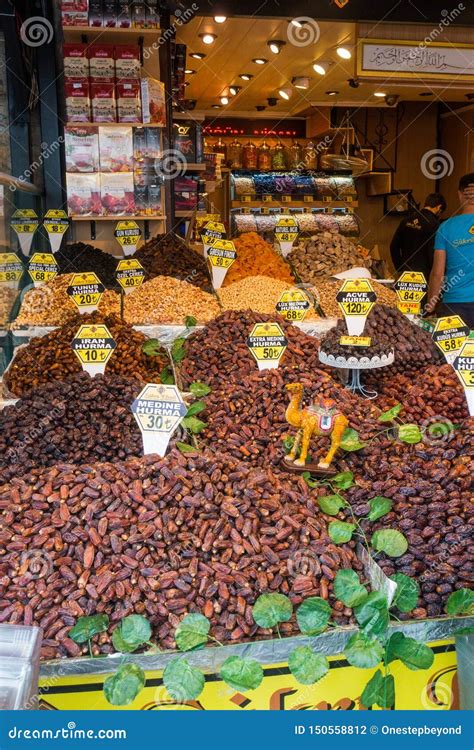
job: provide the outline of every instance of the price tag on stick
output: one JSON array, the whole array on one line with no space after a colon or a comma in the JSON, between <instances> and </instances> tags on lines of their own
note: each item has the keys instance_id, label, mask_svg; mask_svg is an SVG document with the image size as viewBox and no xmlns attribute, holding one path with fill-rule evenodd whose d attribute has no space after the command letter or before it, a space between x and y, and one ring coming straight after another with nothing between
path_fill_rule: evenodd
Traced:
<instances>
[{"instance_id":1,"label":"price tag on stick","mask_svg":"<svg viewBox=\"0 0 474 750\"><path fill-rule=\"evenodd\" d=\"M187 408L180 393L175 385L153 384L147 384L133 403L131 409L142 433L144 454L156 453L161 456L165 455L171 436L187 413Z\"/></svg>"},{"instance_id":2,"label":"price tag on stick","mask_svg":"<svg viewBox=\"0 0 474 750\"><path fill-rule=\"evenodd\" d=\"M97 309L102 295L105 290L105 288L95 273L84 273L80 274L75 274L72 279L70 285L67 289L67 293L78 308L81 314L90 313Z\"/></svg>"},{"instance_id":3,"label":"price tag on stick","mask_svg":"<svg viewBox=\"0 0 474 750\"><path fill-rule=\"evenodd\" d=\"M23 273L24 269L19 257L14 253L0 253L0 284L7 286L14 289L18 289L18 283Z\"/></svg>"},{"instance_id":4,"label":"price tag on stick","mask_svg":"<svg viewBox=\"0 0 474 750\"><path fill-rule=\"evenodd\" d=\"M117 223L114 235L116 238L122 249L124 256L128 256L132 255L136 252L142 233L138 223L132 220L124 220Z\"/></svg>"},{"instance_id":5,"label":"price tag on stick","mask_svg":"<svg viewBox=\"0 0 474 750\"><path fill-rule=\"evenodd\" d=\"M222 240L226 238L226 233L225 226L222 222L216 221L210 221L205 224L200 236L203 243L205 257L207 257L208 249L213 246L214 242L217 240Z\"/></svg>"},{"instance_id":6,"label":"price tag on stick","mask_svg":"<svg viewBox=\"0 0 474 750\"><path fill-rule=\"evenodd\" d=\"M350 336L360 336L364 330L367 318L376 301L377 297L372 285L368 279L362 278L357 279L349 279L344 282L336 296L336 300L340 308L344 315L348 332Z\"/></svg>"},{"instance_id":7,"label":"price tag on stick","mask_svg":"<svg viewBox=\"0 0 474 750\"><path fill-rule=\"evenodd\" d=\"M28 272L36 288L51 280L58 274L58 265L52 253L34 253L28 265Z\"/></svg>"},{"instance_id":8,"label":"price tag on stick","mask_svg":"<svg viewBox=\"0 0 474 750\"><path fill-rule=\"evenodd\" d=\"M44 219L44 227L50 242L52 253L56 253L60 248L63 238L69 227L69 221L66 211L57 209L51 209L46 212Z\"/></svg>"},{"instance_id":9,"label":"price tag on stick","mask_svg":"<svg viewBox=\"0 0 474 750\"><path fill-rule=\"evenodd\" d=\"M287 347L287 340L282 329L278 323L261 323L254 326L247 340L247 345L258 366L259 370L273 369L277 368L282 357Z\"/></svg>"},{"instance_id":10,"label":"price tag on stick","mask_svg":"<svg viewBox=\"0 0 474 750\"><path fill-rule=\"evenodd\" d=\"M421 301L427 293L428 287L425 277L422 273L414 272L403 272L394 287L398 297L398 308L404 315L419 315L421 308Z\"/></svg>"},{"instance_id":11,"label":"price tag on stick","mask_svg":"<svg viewBox=\"0 0 474 750\"><path fill-rule=\"evenodd\" d=\"M457 356L454 360L453 365L454 369L464 388L470 416L474 418L474 338L467 338L464 342Z\"/></svg>"},{"instance_id":12,"label":"price tag on stick","mask_svg":"<svg viewBox=\"0 0 474 750\"><path fill-rule=\"evenodd\" d=\"M11 222L12 229L16 232L23 255L28 256L30 252L31 246L33 241L33 237L39 225L39 220L35 211L31 209L17 209L13 214Z\"/></svg>"},{"instance_id":13,"label":"price tag on stick","mask_svg":"<svg viewBox=\"0 0 474 750\"><path fill-rule=\"evenodd\" d=\"M206 250L206 256L211 268L213 286L216 290L221 287L228 270L235 261L237 257L237 253L233 242L223 239L218 239Z\"/></svg>"},{"instance_id":14,"label":"price tag on stick","mask_svg":"<svg viewBox=\"0 0 474 750\"><path fill-rule=\"evenodd\" d=\"M467 336L469 336L470 330L460 316L455 315L441 318L437 320L432 336L436 345L443 353L447 361L452 364Z\"/></svg>"},{"instance_id":15,"label":"price tag on stick","mask_svg":"<svg viewBox=\"0 0 474 750\"><path fill-rule=\"evenodd\" d=\"M124 291L127 294L133 291L142 284L145 278L145 270L138 260L134 259L126 259L120 261L117 266L116 273L117 281Z\"/></svg>"},{"instance_id":16,"label":"price tag on stick","mask_svg":"<svg viewBox=\"0 0 474 750\"><path fill-rule=\"evenodd\" d=\"M107 327L99 324L100 325L84 325L79 328L71 344L73 351L80 361L84 371L88 372L92 376L105 373L105 367L116 347L116 343Z\"/></svg>"},{"instance_id":17,"label":"price tag on stick","mask_svg":"<svg viewBox=\"0 0 474 750\"><path fill-rule=\"evenodd\" d=\"M291 290L283 292L279 300L276 305L277 312L290 322L302 322L306 316L311 305L306 295L300 290Z\"/></svg>"},{"instance_id":18,"label":"price tag on stick","mask_svg":"<svg viewBox=\"0 0 474 750\"><path fill-rule=\"evenodd\" d=\"M293 247L295 241L298 239L299 229L296 219L290 217L288 218L280 218L277 222L274 231L276 240L280 247L281 252L284 257L287 257Z\"/></svg>"}]
</instances>

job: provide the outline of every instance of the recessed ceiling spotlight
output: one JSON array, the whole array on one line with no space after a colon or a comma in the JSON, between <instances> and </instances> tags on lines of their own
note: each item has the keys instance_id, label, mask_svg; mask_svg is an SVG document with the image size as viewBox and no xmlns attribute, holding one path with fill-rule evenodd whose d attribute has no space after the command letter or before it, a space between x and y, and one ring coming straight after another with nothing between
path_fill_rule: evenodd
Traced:
<instances>
[{"instance_id":1,"label":"recessed ceiling spotlight","mask_svg":"<svg viewBox=\"0 0 474 750\"><path fill-rule=\"evenodd\" d=\"M185 69L185 71L184 71L186 75L191 75L196 73L196 71L192 69Z\"/></svg>"},{"instance_id":2,"label":"recessed ceiling spotlight","mask_svg":"<svg viewBox=\"0 0 474 750\"><path fill-rule=\"evenodd\" d=\"M220 109L221 107L222 106L218 104L214 104L213 103L212 108L216 109Z\"/></svg>"},{"instance_id":3,"label":"recessed ceiling spotlight","mask_svg":"<svg viewBox=\"0 0 474 750\"><path fill-rule=\"evenodd\" d=\"M190 85L190 82L189 81L185 81L183 85L185 86L185 87Z\"/></svg>"},{"instance_id":4,"label":"recessed ceiling spotlight","mask_svg":"<svg viewBox=\"0 0 474 750\"><path fill-rule=\"evenodd\" d=\"M253 74L247 73L242 73L244 74L239 74L239 77L243 80L248 81L252 79L253 78Z\"/></svg>"},{"instance_id":5,"label":"recessed ceiling spotlight","mask_svg":"<svg viewBox=\"0 0 474 750\"><path fill-rule=\"evenodd\" d=\"M200 34L199 36L202 40L204 44L208 45L213 44L217 37L215 34L209 33L203 33L205 34Z\"/></svg>"},{"instance_id":6,"label":"recessed ceiling spotlight","mask_svg":"<svg viewBox=\"0 0 474 750\"><path fill-rule=\"evenodd\" d=\"M194 53L190 53L190 57L196 59L201 60L205 58L207 54L203 53L193 52Z\"/></svg>"},{"instance_id":7,"label":"recessed ceiling spotlight","mask_svg":"<svg viewBox=\"0 0 474 750\"><path fill-rule=\"evenodd\" d=\"M227 17L222 15L217 15L219 16L214 16L214 20L215 22L220 24L224 23L227 19Z\"/></svg>"},{"instance_id":8,"label":"recessed ceiling spotlight","mask_svg":"<svg viewBox=\"0 0 474 750\"><path fill-rule=\"evenodd\" d=\"M220 99L221 104L223 105L227 105L229 102L229 100L227 96L222 96Z\"/></svg>"},{"instance_id":9,"label":"recessed ceiling spotlight","mask_svg":"<svg viewBox=\"0 0 474 750\"><path fill-rule=\"evenodd\" d=\"M343 47L338 47L336 51L339 57L346 60L351 59L352 55L351 51L347 48Z\"/></svg>"},{"instance_id":10,"label":"recessed ceiling spotlight","mask_svg":"<svg viewBox=\"0 0 474 750\"><path fill-rule=\"evenodd\" d=\"M263 65L267 63L268 61L267 59L263 58L255 58L251 60L253 61L252 62L259 65Z\"/></svg>"},{"instance_id":11,"label":"recessed ceiling spotlight","mask_svg":"<svg viewBox=\"0 0 474 750\"><path fill-rule=\"evenodd\" d=\"M386 95L386 93L382 92L374 92L374 96L380 98L384 98Z\"/></svg>"},{"instance_id":12,"label":"recessed ceiling spotlight","mask_svg":"<svg viewBox=\"0 0 474 750\"><path fill-rule=\"evenodd\" d=\"M282 48L285 46L286 42L279 40L271 40L267 42L267 45L274 54L279 54Z\"/></svg>"},{"instance_id":13,"label":"recessed ceiling spotlight","mask_svg":"<svg viewBox=\"0 0 474 750\"><path fill-rule=\"evenodd\" d=\"M255 108L258 111L262 111L266 109L266 106L264 105L256 105Z\"/></svg>"},{"instance_id":14,"label":"recessed ceiling spotlight","mask_svg":"<svg viewBox=\"0 0 474 750\"><path fill-rule=\"evenodd\" d=\"M292 85L296 88L306 90L309 88L310 81L309 77L294 77L292 80Z\"/></svg>"},{"instance_id":15,"label":"recessed ceiling spotlight","mask_svg":"<svg viewBox=\"0 0 474 750\"><path fill-rule=\"evenodd\" d=\"M348 83L350 87L355 89L359 88L360 84L360 83L359 79L355 78L352 78L348 80Z\"/></svg>"},{"instance_id":16,"label":"recessed ceiling spotlight","mask_svg":"<svg viewBox=\"0 0 474 750\"><path fill-rule=\"evenodd\" d=\"M297 19L299 18L295 18L288 22L298 28L302 28L305 24L307 22Z\"/></svg>"},{"instance_id":17,"label":"recessed ceiling spotlight","mask_svg":"<svg viewBox=\"0 0 474 750\"><path fill-rule=\"evenodd\" d=\"M328 62L320 61L313 64L313 70L320 75L323 76L328 72L330 66Z\"/></svg>"},{"instance_id":18,"label":"recessed ceiling spotlight","mask_svg":"<svg viewBox=\"0 0 474 750\"><path fill-rule=\"evenodd\" d=\"M277 99L276 97L271 97L267 99L268 106L272 107L277 105L278 100Z\"/></svg>"},{"instance_id":19,"label":"recessed ceiling spotlight","mask_svg":"<svg viewBox=\"0 0 474 750\"><path fill-rule=\"evenodd\" d=\"M331 90L329 91L325 91L326 95L333 96L340 94L338 93L340 92L335 90Z\"/></svg>"},{"instance_id":20,"label":"recessed ceiling spotlight","mask_svg":"<svg viewBox=\"0 0 474 750\"><path fill-rule=\"evenodd\" d=\"M285 100L289 100L292 94L292 89L288 87L279 90L279 96Z\"/></svg>"},{"instance_id":21,"label":"recessed ceiling spotlight","mask_svg":"<svg viewBox=\"0 0 474 750\"><path fill-rule=\"evenodd\" d=\"M229 91L232 96L236 96L239 92L241 89L241 87L239 86L233 85L229 87Z\"/></svg>"}]
</instances>

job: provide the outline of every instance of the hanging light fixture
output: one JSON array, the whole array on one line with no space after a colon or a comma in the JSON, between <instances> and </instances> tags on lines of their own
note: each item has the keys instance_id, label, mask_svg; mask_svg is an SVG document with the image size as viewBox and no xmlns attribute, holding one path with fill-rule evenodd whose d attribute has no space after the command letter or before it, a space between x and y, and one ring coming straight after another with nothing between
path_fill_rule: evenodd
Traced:
<instances>
[{"instance_id":1,"label":"hanging light fixture","mask_svg":"<svg viewBox=\"0 0 474 750\"><path fill-rule=\"evenodd\" d=\"M233 85L229 87L229 91L232 96L236 96L239 92L241 89L241 87L239 86Z\"/></svg>"},{"instance_id":2,"label":"hanging light fixture","mask_svg":"<svg viewBox=\"0 0 474 750\"><path fill-rule=\"evenodd\" d=\"M196 73L196 71L192 69L185 69L185 71L184 71L186 75L191 75Z\"/></svg>"},{"instance_id":3,"label":"hanging light fixture","mask_svg":"<svg viewBox=\"0 0 474 750\"><path fill-rule=\"evenodd\" d=\"M292 90L290 87L286 87L279 90L279 93L278 91L280 97L285 100L289 100L292 94Z\"/></svg>"},{"instance_id":4,"label":"hanging light fixture","mask_svg":"<svg viewBox=\"0 0 474 750\"><path fill-rule=\"evenodd\" d=\"M220 99L221 104L223 105L227 105L229 102L229 101L228 97L224 95Z\"/></svg>"},{"instance_id":5,"label":"hanging light fixture","mask_svg":"<svg viewBox=\"0 0 474 750\"><path fill-rule=\"evenodd\" d=\"M239 77L243 80L248 81L252 79L253 78L253 74L247 73L242 73L244 74L239 74Z\"/></svg>"},{"instance_id":6,"label":"hanging light fixture","mask_svg":"<svg viewBox=\"0 0 474 750\"><path fill-rule=\"evenodd\" d=\"M309 88L310 80L308 77L294 77L291 82L294 87L299 89L306 90Z\"/></svg>"},{"instance_id":7,"label":"hanging light fixture","mask_svg":"<svg viewBox=\"0 0 474 750\"><path fill-rule=\"evenodd\" d=\"M352 55L351 51L348 48L340 46L342 47L337 47L336 51L339 57L346 60L351 59Z\"/></svg>"},{"instance_id":8,"label":"hanging light fixture","mask_svg":"<svg viewBox=\"0 0 474 750\"><path fill-rule=\"evenodd\" d=\"M201 60L205 58L207 54L203 53L193 52L194 53L190 53L190 57L196 59Z\"/></svg>"},{"instance_id":9,"label":"hanging light fixture","mask_svg":"<svg viewBox=\"0 0 474 750\"><path fill-rule=\"evenodd\" d=\"M225 22L227 19L227 17L222 15L216 15L218 16L214 16L214 21L219 24L225 23Z\"/></svg>"},{"instance_id":10,"label":"hanging light fixture","mask_svg":"<svg viewBox=\"0 0 474 750\"><path fill-rule=\"evenodd\" d=\"M267 59L263 58L255 58L251 60L253 61L252 62L259 65L263 65L267 63L268 61Z\"/></svg>"},{"instance_id":11,"label":"hanging light fixture","mask_svg":"<svg viewBox=\"0 0 474 750\"><path fill-rule=\"evenodd\" d=\"M374 96L378 98L384 98L386 95L386 93L382 92L374 92Z\"/></svg>"},{"instance_id":12,"label":"hanging light fixture","mask_svg":"<svg viewBox=\"0 0 474 750\"><path fill-rule=\"evenodd\" d=\"M281 50L285 45L286 44L284 41L278 40L271 40L267 42L267 45L274 54L279 54Z\"/></svg>"},{"instance_id":13,"label":"hanging light fixture","mask_svg":"<svg viewBox=\"0 0 474 750\"><path fill-rule=\"evenodd\" d=\"M314 63L312 67L315 72L322 76L326 75L330 67L330 66L329 62L323 61L319 61Z\"/></svg>"}]
</instances>

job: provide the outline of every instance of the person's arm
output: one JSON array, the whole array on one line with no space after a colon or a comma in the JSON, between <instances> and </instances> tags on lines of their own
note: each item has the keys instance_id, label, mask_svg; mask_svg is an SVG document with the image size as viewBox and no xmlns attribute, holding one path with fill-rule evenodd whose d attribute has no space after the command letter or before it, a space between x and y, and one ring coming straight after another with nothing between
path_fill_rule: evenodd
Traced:
<instances>
[{"instance_id":1,"label":"person's arm","mask_svg":"<svg viewBox=\"0 0 474 750\"><path fill-rule=\"evenodd\" d=\"M393 237L390 247L390 251L393 264L396 270L399 271L402 265L402 231L405 223L403 219L399 225Z\"/></svg>"},{"instance_id":2,"label":"person's arm","mask_svg":"<svg viewBox=\"0 0 474 750\"><path fill-rule=\"evenodd\" d=\"M440 299L440 294L446 267L446 254L445 250L435 248L433 264L429 280L428 299L425 309L429 313L433 312Z\"/></svg>"}]
</instances>

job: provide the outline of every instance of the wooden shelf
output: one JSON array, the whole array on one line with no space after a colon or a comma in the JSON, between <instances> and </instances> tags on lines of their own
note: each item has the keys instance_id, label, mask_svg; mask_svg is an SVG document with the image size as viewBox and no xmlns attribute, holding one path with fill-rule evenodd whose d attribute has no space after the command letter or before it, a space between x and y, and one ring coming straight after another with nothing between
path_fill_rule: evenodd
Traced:
<instances>
[{"instance_id":1,"label":"wooden shelf","mask_svg":"<svg viewBox=\"0 0 474 750\"><path fill-rule=\"evenodd\" d=\"M175 216L181 218L185 218L190 217L194 215L198 217L206 215L206 212L198 212L197 213L195 209L193 210L176 210L175 212Z\"/></svg>"},{"instance_id":2,"label":"wooden shelf","mask_svg":"<svg viewBox=\"0 0 474 750\"><path fill-rule=\"evenodd\" d=\"M345 201L316 201L309 202L298 200L286 202L280 201L269 201L255 200L247 202L243 202L238 200L234 200L230 203L232 208L263 208L267 207L290 208L299 208L303 207L308 208L358 208L358 201L347 202Z\"/></svg>"},{"instance_id":3,"label":"wooden shelf","mask_svg":"<svg viewBox=\"0 0 474 750\"><path fill-rule=\"evenodd\" d=\"M207 167L207 164L203 163L189 163L187 162L184 168L187 171L205 171Z\"/></svg>"},{"instance_id":4,"label":"wooden shelf","mask_svg":"<svg viewBox=\"0 0 474 750\"><path fill-rule=\"evenodd\" d=\"M121 123L113 122L109 123L103 122L90 122L84 123L74 122L70 122L65 125L66 128L79 128L114 127L150 128L162 128L165 126L158 124L152 124L154 123L147 124L135 122L136 123Z\"/></svg>"},{"instance_id":5,"label":"wooden shelf","mask_svg":"<svg viewBox=\"0 0 474 750\"><path fill-rule=\"evenodd\" d=\"M99 216L101 215L85 216L77 216L73 215L68 217L73 221L86 221L90 222L113 221L117 222L126 220L143 221L162 221L166 219L166 216L162 215L141 216L135 215Z\"/></svg>"},{"instance_id":6,"label":"wooden shelf","mask_svg":"<svg viewBox=\"0 0 474 750\"><path fill-rule=\"evenodd\" d=\"M63 26L63 34L65 39L79 42L82 36L88 36L93 39L116 36L120 36L122 43L135 42L141 37L147 37L154 36L159 37L161 34L161 29L155 28L131 28L109 27L70 26Z\"/></svg>"}]
</instances>

